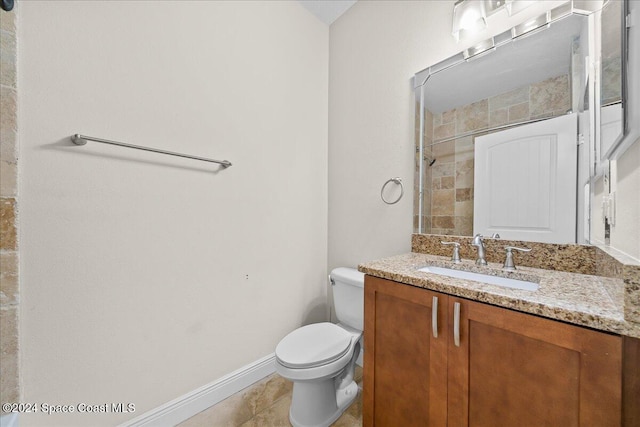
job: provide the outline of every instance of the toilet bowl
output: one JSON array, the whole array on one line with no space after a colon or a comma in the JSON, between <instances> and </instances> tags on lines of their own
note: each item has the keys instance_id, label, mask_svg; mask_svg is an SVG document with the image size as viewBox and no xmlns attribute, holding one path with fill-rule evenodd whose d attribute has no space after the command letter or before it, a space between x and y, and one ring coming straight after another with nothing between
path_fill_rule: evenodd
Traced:
<instances>
[{"instance_id":1,"label":"toilet bowl","mask_svg":"<svg viewBox=\"0 0 640 427\"><path fill-rule=\"evenodd\" d=\"M358 387L354 379L356 361L360 355L363 320L364 275L356 270L345 267L334 269L329 276L333 287L334 301L336 316L341 323L336 324L325 322L308 325L295 330L283 338L276 348L276 370L278 374L294 383L289 418L293 427L327 427L339 418L344 411L358 396Z\"/></svg>"}]
</instances>

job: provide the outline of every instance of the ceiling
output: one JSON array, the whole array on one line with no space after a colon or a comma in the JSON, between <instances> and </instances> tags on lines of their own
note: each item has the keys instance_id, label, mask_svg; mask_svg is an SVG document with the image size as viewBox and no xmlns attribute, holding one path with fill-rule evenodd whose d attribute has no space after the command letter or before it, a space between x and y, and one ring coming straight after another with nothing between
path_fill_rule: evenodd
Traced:
<instances>
[{"instance_id":1,"label":"ceiling","mask_svg":"<svg viewBox=\"0 0 640 427\"><path fill-rule=\"evenodd\" d=\"M298 0L301 4L325 24L330 25L340 16L350 8L358 0Z\"/></svg>"}]
</instances>

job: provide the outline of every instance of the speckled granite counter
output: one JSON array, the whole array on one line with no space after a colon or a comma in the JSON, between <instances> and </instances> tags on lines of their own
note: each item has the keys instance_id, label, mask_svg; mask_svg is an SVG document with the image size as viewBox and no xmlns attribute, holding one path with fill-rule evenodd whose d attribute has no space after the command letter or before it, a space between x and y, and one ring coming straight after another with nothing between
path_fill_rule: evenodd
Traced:
<instances>
[{"instance_id":1,"label":"speckled granite counter","mask_svg":"<svg viewBox=\"0 0 640 427\"><path fill-rule=\"evenodd\" d=\"M448 257L417 253L410 253L360 264L358 269L366 274L444 293L563 321L604 331L640 338L640 324L625 321L625 312L624 301L619 294L611 290L624 289L623 279L540 269L529 267L518 267L517 272L504 272L501 264L491 263L486 267L476 266L473 261L463 260L462 264L453 264ZM528 291L512 289L418 271L418 268L430 265L460 269L494 275L532 281L539 284L538 291Z\"/></svg>"}]
</instances>

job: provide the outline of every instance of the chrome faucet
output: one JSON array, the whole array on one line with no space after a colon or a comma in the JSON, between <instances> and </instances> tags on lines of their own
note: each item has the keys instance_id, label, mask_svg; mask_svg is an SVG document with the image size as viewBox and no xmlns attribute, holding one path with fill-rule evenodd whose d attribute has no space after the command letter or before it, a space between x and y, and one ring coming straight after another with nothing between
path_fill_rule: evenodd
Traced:
<instances>
[{"instance_id":1,"label":"chrome faucet","mask_svg":"<svg viewBox=\"0 0 640 427\"><path fill-rule=\"evenodd\" d=\"M515 271L516 269L515 263L514 263L512 250L515 250L523 252L529 252L532 250L529 248L522 248L510 246L505 246L506 254L505 261L503 266L503 270L508 271Z\"/></svg>"},{"instance_id":2,"label":"chrome faucet","mask_svg":"<svg viewBox=\"0 0 640 427\"><path fill-rule=\"evenodd\" d=\"M476 265L487 265L487 262L485 258L485 246L481 234L476 234L472 240L471 245L477 247L477 254Z\"/></svg>"}]
</instances>

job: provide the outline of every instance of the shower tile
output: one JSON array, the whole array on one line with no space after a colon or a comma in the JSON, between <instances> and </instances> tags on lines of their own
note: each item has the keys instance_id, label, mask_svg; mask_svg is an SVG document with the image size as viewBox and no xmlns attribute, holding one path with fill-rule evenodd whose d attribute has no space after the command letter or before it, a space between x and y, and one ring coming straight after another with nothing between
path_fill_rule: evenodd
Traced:
<instances>
[{"instance_id":1,"label":"shower tile","mask_svg":"<svg viewBox=\"0 0 640 427\"><path fill-rule=\"evenodd\" d=\"M456 189L456 202L468 201L473 199L473 189L471 188L464 188L462 189Z\"/></svg>"},{"instance_id":2,"label":"shower tile","mask_svg":"<svg viewBox=\"0 0 640 427\"><path fill-rule=\"evenodd\" d=\"M431 219L431 217L429 216L423 216L423 226L425 230L425 234L426 232L428 234L432 232Z\"/></svg>"},{"instance_id":3,"label":"shower tile","mask_svg":"<svg viewBox=\"0 0 640 427\"><path fill-rule=\"evenodd\" d=\"M501 126L507 124L509 120L508 117L508 108L503 108L498 110L492 111L490 113L490 118L489 122L491 127Z\"/></svg>"},{"instance_id":4,"label":"shower tile","mask_svg":"<svg viewBox=\"0 0 640 427\"><path fill-rule=\"evenodd\" d=\"M434 127L437 126L441 125L443 124L442 119L442 113L435 113L437 114L432 114L432 123ZM428 109L427 111L430 113ZM428 114L427 117L428 119Z\"/></svg>"},{"instance_id":5,"label":"shower tile","mask_svg":"<svg viewBox=\"0 0 640 427\"><path fill-rule=\"evenodd\" d=\"M12 307L0 309L0 341L2 344L2 375L0 375L0 394L3 402L19 402L19 384L18 361L18 336L17 307Z\"/></svg>"},{"instance_id":6,"label":"shower tile","mask_svg":"<svg viewBox=\"0 0 640 427\"><path fill-rule=\"evenodd\" d=\"M455 158L456 162L474 159L474 148L473 137L468 136L463 138L459 138L455 140Z\"/></svg>"},{"instance_id":7,"label":"shower tile","mask_svg":"<svg viewBox=\"0 0 640 427\"><path fill-rule=\"evenodd\" d=\"M16 252L10 251L12 252L0 252L0 306L15 304L18 302L18 257Z\"/></svg>"},{"instance_id":8,"label":"shower tile","mask_svg":"<svg viewBox=\"0 0 640 427\"><path fill-rule=\"evenodd\" d=\"M13 163L17 163L17 119L16 90L2 86L0 88L0 97L2 108L0 108L0 158L6 162Z\"/></svg>"},{"instance_id":9,"label":"shower tile","mask_svg":"<svg viewBox=\"0 0 640 427\"><path fill-rule=\"evenodd\" d=\"M448 176L440 178L441 182L440 189L453 189L455 185L455 178L452 176Z\"/></svg>"},{"instance_id":10,"label":"shower tile","mask_svg":"<svg viewBox=\"0 0 640 427\"><path fill-rule=\"evenodd\" d=\"M435 189L442 189L441 179L440 177L432 180L432 188Z\"/></svg>"},{"instance_id":11,"label":"shower tile","mask_svg":"<svg viewBox=\"0 0 640 427\"><path fill-rule=\"evenodd\" d=\"M425 148L429 146L432 143L433 139L433 132L434 126L433 121L430 117L431 113L427 112L428 113L424 123L423 144ZM415 139L418 140L418 138Z\"/></svg>"},{"instance_id":12,"label":"shower tile","mask_svg":"<svg viewBox=\"0 0 640 427\"><path fill-rule=\"evenodd\" d=\"M529 102L529 86L524 86L519 88L518 88L489 98L489 110L492 112L509 107L516 104L525 103Z\"/></svg>"},{"instance_id":13,"label":"shower tile","mask_svg":"<svg viewBox=\"0 0 640 427\"><path fill-rule=\"evenodd\" d=\"M513 123L523 121L529 119L529 102L523 103L511 106L508 111L508 117L509 123Z\"/></svg>"},{"instance_id":14,"label":"shower tile","mask_svg":"<svg viewBox=\"0 0 640 427\"><path fill-rule=\"evenodd\" d=\"M456 110L454 109L442 113L442 123L448 123L455 122L456 120Z\"/></svg>"},{"instance_id":15,"label":"shower tile","mask_svg":"<svg viewBox=\"0 0 640 427\"><path fill-rule=\"evenodd\" d=\"M602 59L602 63L601 92L602 90L601 100L602 104L619 101L621 97L621 90L622 86L621 77L621 64L620 56L614 56L616 57L604 58Z\"/></svg>"},{"instance_id":16,"label":"shower tile","mask_svg":"<svg viewBox=\"0 0 640 427\"><path fill-rule=\"evenodd\" d=\"M562 75L557 77L548 79L542 82L531 85L530 92L530 111L532 116L538 116L550 112L559 110L566 111L570 108L570 96L568 75Z\"/></svg>"},{"instance_id":17,"label":"shower tile","mask_svg":"<svg viewBox=\"0 0 640 427\"><path fill-rule=\"evenodd\" d=\"M473 217L467 216L455 216L455 231L457 235L464 236L473 236Z\"/></svg>"},{"instance_id":18,"label":"shower tile","mask_svg":"<svg viewBox=\"0 0 640 427\"><path fill-rule=\"evenodd\" d=\"M0 249L11 251L15 251L17 247L16 237L15 212L15 199L11 198L2 198L0 201Z\"/></svg>"},{"instance_id":19,"label":"shower tile","mask_svg":"<svg viewBox=\"0 0 640 427\"><path fill-rule=\"evenodd\" d=\"M432 198L432 215L454 215L455 191L453 190L434 190Z\"/></svg>"},{"instance_id":20,"label":"shower tile","mask_svg":"<svg viewBox=\"0 0 640 427\"><path fill-rule=\"evenodd\" d=\"M458 217L472 217L473 215L473 211L474 207L472 199L467 201L455 202L455 216Z\"/></svg>"},{"instance_id":21,"label":"shower tile","mask_svg":"<svg viewBox=\"0 0 640 427\"><path fill-rule=\"evenodd\" d=\"M15 33L16 31L15 19L16 13L0 13L0 30L5 31L11 33Z\"/></svg>"},{"instance_id":22,"label":"shower tile","mask_svg":"<svg viewBox=\"0 0 640 427\"><path fill-rule=\"evenodd\" d=\"M545 113L533 115L532 113L531 118L533 120L535 120L551 118L554 116L553 112L545 112Z\"/></svg>"},{"instance_id":23,"label":"shower tile","mask_svg":"<svg viewBox=\"0 0 640 427\"><path fill-rule=\"evenodd\" d=\"M480 129L487 128L489 123L488 102L486 99L475 103L457 108L456 130L458 134Z\"/></svg>"},{"instance_id":24,"label":"shower tile","mask_svg":"<svg viewBox=\"0 0 640 427\"><path fill-rule=\"evenodd\" d=\"M474 160L464 160L466 161L457 162L455 170L456 180L456 188L472 188L474 185Z\"/></svg>"},{"instance_id":25,"label":"shower tile","mask_svg":"<svg viewBox=\"0 0 640 427\"><path fill-rule=\"evenodd\" d=\"M454 229L438 229L434 228L432 231L432 234L437 235L454 235L456 234Z\"/></svg>"},{"instance_id":26,"label":"shower tile","mask_svg":"<svg viewBox=\"0 0 640 427\"><path fill-rule=\"evenodd\" d=\"M17 193L17 184L16 180L17 176L17 165L14 163L9 163L2 160L0 163L0 196L5 197L15 197Z\"/></svg>"},{"instance_id":27,"label":"shower tile","mask_svg":"<svg viewBox=\"0 0 640 427\"><path fill-rule=\"evenodd\" d=\"M437 161L431 168L433 178L441 177L446 176L455 176L455 163L440 163Z\"/></svg>"},{"instance_id":28,"label":"shower tile","mask_svg":"<svg viewBox=\"0 0 640 427\"><path fill-rule=\"evenodd\" d=\"M433 134L433 141L435 141L447 138L452 137L456 134L456 122L452 122L440 125L434 127Z\"/></svg>"},{"instance_id":29,"label":"shower tile","mask_svg":"<svg viewBox=\"0 0 640 427\"><path fill-rule=\"evenodd\" d=\"M438 228L451 229L455 227L454 222L454 217L452 216L433 216L432 219L434 228Z\"/></svg>"},{"instance_id":30,"label":"shower tile","mask_svg":"<svg viewBox=\"0 0 640 427\"><path fill-rule=\"evenodd\" d=\"M435 158L437 163L450 163L455 162L455 139L447 142L436 144L432 146L432 158Z\"/></svg>"},{"instance_id":31,"label":"shower tile","mask_svg":"<svg viewBox=\"0 0 640 427\"><path fill-rule=\"evenodd\" d=\"M0 84L14 88L16 87L16 38L15 34L7 31L2 31L0 39ZM6 13L2 13L3 16Z\"/></svg>"}]
</instances>

